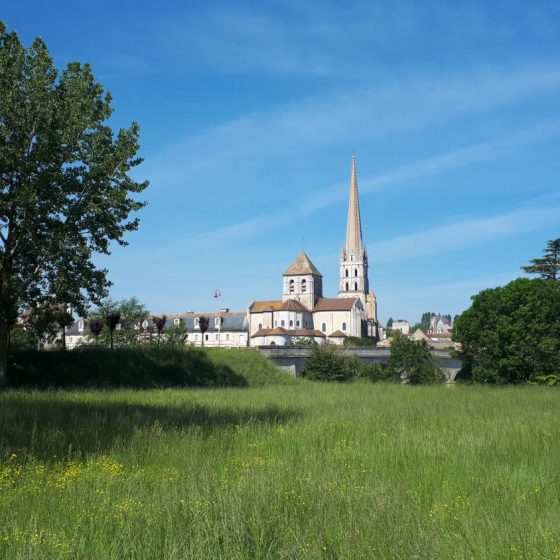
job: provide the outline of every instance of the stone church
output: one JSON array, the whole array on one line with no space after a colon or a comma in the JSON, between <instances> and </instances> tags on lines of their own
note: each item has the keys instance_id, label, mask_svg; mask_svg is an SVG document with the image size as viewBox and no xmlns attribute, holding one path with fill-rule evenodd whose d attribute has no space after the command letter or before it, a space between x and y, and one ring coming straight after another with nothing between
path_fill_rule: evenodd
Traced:
<instances>
[{"instance_id":1,"label":"stone church","mask_svg":"<svg viewBox=\"0 0 560 560\"><path fill-rule=\"evenodd\" d=\"M270 345L286 345L300 338L309 338L319 343L328 342L342 344L346 336L378 338L377 304L375 294L370 290L368 274L368 257L362 234L355 155L353 155L347 220L346 239L341 249L338 297L332 298L323 297L322 275L305 252L300 253L283 274L283 294L281 300L254 301L249 308L249 338L251 346Z\"/></svg>"}]
</instances>

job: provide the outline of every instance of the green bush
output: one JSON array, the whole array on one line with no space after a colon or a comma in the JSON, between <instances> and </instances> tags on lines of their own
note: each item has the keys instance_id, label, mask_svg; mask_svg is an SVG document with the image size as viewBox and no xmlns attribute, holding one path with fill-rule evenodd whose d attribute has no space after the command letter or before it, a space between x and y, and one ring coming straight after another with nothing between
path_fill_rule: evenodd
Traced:
<instances>
[{"instance_id":1,"label":"green bush","mask_svg":"<svg viewBox=\"0 0 560 560\"><path fill-rule=\"evenodd\" d=\"M389 359L389 369L392 375L397 379L413 384L439 383L444 381L445 377L443 371L438 367L435 359L425 341L413 341L405 337L399 333L396 333L391 344L391 355Z\"/></svg>"},{"instance_id":2,"label":"green bush","mask_svg":"<svg viewBox=\"0 0 560 560\"><path fill-rule=\"evenodd\" d=\"M369 338L363 337L359 337L347 336L344 339L343 345L349 347L376 347L376 342Z\"/></svg>"},{"instance_id":3,"label":"green bush","mask_svg":"<svg viewBox=\"0 0 560 560\"><path fill-rule=\"evenodd\" d=\"M529 383L536 384L552 386L556 386L556 385L560 386L560 374L551 374L547 375L541 375L535 376L533 380Z\"/></svg>"},{"instance_id":4,"label":"green bush","mask_svg":"<svg viewBox=\"0 0 560 560\"><path fill-rule=\"evenodd\" d=\"M365 379L372 382L387 381L392 378L392 372L387 368L383 368L380 364L374 363L368 363L363 361L360 363L359 374L359 378Z\"/></svg>"},{"instance_id":5,"label":"green bush","mask_svg":"<svg viewBox=\"0 0 560 560\"><path fill-rule=\"evenodd\" d=\"M310 356L307 360L305 366L304 374L307 378L312 380L345 382L358 378L360 374L360 361L354 356L348 356L342 353L339 347L331 344L324 344L313 348Z\"/></svg>"}]
</instances>

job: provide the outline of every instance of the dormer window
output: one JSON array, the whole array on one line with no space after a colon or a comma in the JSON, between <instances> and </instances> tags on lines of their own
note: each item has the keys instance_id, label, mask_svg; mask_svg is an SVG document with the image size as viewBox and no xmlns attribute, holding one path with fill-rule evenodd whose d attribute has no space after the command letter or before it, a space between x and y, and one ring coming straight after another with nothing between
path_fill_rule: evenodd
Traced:
<instances>
[{"instance_id":1,"label":"dormer window","mask_svg":"<svg viewBox=\"0 0 560 560\"><path fill-rule=\"evenodd\" d=\"M85 324L83 320L80 320L78 324L78 329L80 332L84 331Z\"/></svg>"},{"instance_id":2,"label":"dormer window","mask_svg":"<svg viewBox=\"0 0 560 560\"><path fill-rule=\"evenodd\" d=\"M181 319L179 318L175 318L174 320L174 324L175 326L179 326L181 323Z\"/></svg>"},{"instance_id":3,"label":"dormer window","mask_svg":"<svg viewBox=\"0 0 560 560\"><path fill-rule=\"evenodd\" d=\"M195 329L199 329L200 327L200 321L198 317L194 318L194 327Z\"/></svg>"},{"instance_id":4,"label":"dormer window","mask_svg":"<svg viewBox=\"0 0 560 560\"><path fill-rule=\"evenodd\" d=\"M221 317L216 317L215 320L215 328L218 328L221 324Z\"/></svg>"}]
</instances>

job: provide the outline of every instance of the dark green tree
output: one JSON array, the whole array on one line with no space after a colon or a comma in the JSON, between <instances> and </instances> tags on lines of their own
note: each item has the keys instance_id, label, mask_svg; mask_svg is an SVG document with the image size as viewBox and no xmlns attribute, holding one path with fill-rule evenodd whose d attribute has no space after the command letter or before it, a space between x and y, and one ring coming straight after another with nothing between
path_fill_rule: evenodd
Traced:
<instances>
[{"instance_id":1,"label":"dark green tree","mask_svg":"<svg viewBox=\"0 0 560 560\"><path fill-rule=\"evenodd\" d=\"M99 337L104 327L104 323L102 319L96 318L92 318L89 322L89 328L91 332L94 335L95 339L97 345Z\"/></svg>"},{"instance_id":2,"label":"dark green tree","mask_svg":"<svg viewBox=\"0 0 560 560\"><path fill-rule=\"evenodd\" d=\"M391 316L387 321L387 329L393 328L392 327L393 323L393 319Z\"/></svg>"},{"instance_id":3,"label":"dark green tree","mask_svg":"<svg viewBox=\"0 0 560 560\"><path fill-rule=\"evenodd\" d=\"M201 330L202 346L204 346L204 340L205 334L207 331L209 327L209 322L210 324L209 318L205 316L198 317L200 332Z\"/></svg>"},{"instance_id":4,"label":"dark green tree","mask_svg":"<svg viewBox=\"0 0 560 560\"><path fill-rule=\"evenodd\" d=\"M157 343L158 347L160 344L161 334L165 327L165 324L167 319L166 315L162 315L161 317L153 316L152 320L156 328L158 334Z\"/></svg>"},{"instance_id":5,"label":"dark green tree","mask_svg":"<svg viewBox=\"0 0 560 560\"><path fill-rule=\"evenodd\" d=\"M120 312L113 312L108 314L105 318L105 323L109 330L110 336L110 347L112 351L114 347L114 332L121 320Z\"/></svg>"},{"instance_id":6,"label":"dark green tree","mask_svg":"<svg viewBox=\"0 0 560 560\"><path fill-rule=\"evenodd\" d=\"M391 344L391 354L388 364L389 369L392 373L394 378L414 384L432 383L443 382L445 379L443 372L438 366L425 340L417 341L413 341L404 336L399 333L396 333Z\"/></svg>"},{"instance_id":7,"label":"dark green tree","mask_svg":"<svg viewBox=\"0 0 560 560\"><path fill-rule=\"evenodd\" d=\"M560 373L560 283L536 279L518 279L502 287L484 290L473 297L471 307L460 315L454 327L454 340L461 343L460 355L467 373L472 373L474 379L483 382L506 382L515 383L530 380L536 376Z\"/></svg>"},{"instance_id":8,"label":"dark green tree","mask_svg":"<svg viewBox=\"0 0 560 560\"><path fill-rule=\"evenodd\" d=\"M147 183L133 181L128 172L142 161L136 155L139 148L139 129L136 123L114 135L107 122L112 112L110 96L95 79L89 65L71 61L61 73L56 69L44 42L38 37L28 49L20 41L15 31L8 34L5 23L0 24L0 387L6 383L8 332L23 308L53 300L70 304L84 317L89 301L96 303L105 296L109 285L105 270L97 267L92 258L95 253L109 253L110 242L125 245L124 233L137 229L138 219L129 219L130 214L144 205L133 197L146 188Z\"/></svg>"},{"instance_id":9,"label":"dark green tree","mask_svg":"<svg viewBox=\"0 0 560 560\"><path fill-rule=\"evenodd\" d=\"M548 242L542 258L532 259L530 265L523 266L522 269L526 272L532 274L539 274L542 279L549 280L560 280L560 238L548 241Z\"/></svg>"}]
</instances>

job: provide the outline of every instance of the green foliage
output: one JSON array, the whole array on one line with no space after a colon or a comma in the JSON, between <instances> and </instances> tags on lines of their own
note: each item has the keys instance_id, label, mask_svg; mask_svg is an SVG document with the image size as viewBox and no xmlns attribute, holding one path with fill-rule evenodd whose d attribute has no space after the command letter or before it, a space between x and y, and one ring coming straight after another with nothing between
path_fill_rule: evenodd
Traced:
<instances>
[{"instance_id":1,"label":"green foliage","mask_svg":"<svg viewBox=\"0 0 560 560\"><path fill-rule=\"evenodd\" d=\"M375 347L376 343L373 339L365 337L358 337L348 336L344 338L343 345L350 347Z\"/></svg>"},{"instance_id":2,"label":"green foliage","mask_svg":"<svg viewBox=\"0 0 560 560\"><path fill-rule=\"evenodd\" d=\"M392 379L392 372L389 368L383 367L379 364L375 363L368 363L364 361L360 361L359 368L359 378L374 382L387 381Z\"/></svg>"},{"instance_id":3,"label":"green foliage","mask_svg":"<svg viewBox=\"0 0 560 560\"><path fill-rule=\"evenodd\" d=\"M214 353L195 348L177 349L153 346L144 348L107 350L103 348L86 348L66 352L58 351L30 351L13 353L8 376L9 385L15 387L127 387L144 388L186 386L190 387L235 386L240 387L273 383L292 383L294 378L281 371L257 352L249 350L225 350Z\"/></svg>"},{"instance_id":4,"label":"green foliage","mask_svg":"<svg viewBox=\"0 0 560 560\"><path fill-rule=\"evenodd\" d=\"M413 341L403 336L399 333L396 333L391 344L391 355L389 359L389 370L395 378L413 384L437 383L445 381L444 373L437 365L435 358L431 353L426 341Z\"/></svg>"},{"instance_id":5,"label":"green foliage","mask_svg":"<svg viewBox=\"0 0 560 560\"><path fill-rule=\"evenodd\" d=\"M550 374L548 375L541 375L535 376L530 383L532 384L541 384L551 386L556 386L556 385L560 386L560 374Z\"/></svg>"},{"instance_id":6,"label":"green foliage","mask_svg":"<svg viewBox=\"0 0 560 560\"><path fill-rule=\"evenodd\" d=\"M387 329L391 329L394 321L392 317L390 317L387 321L387 326L386 324Z\"/></svg>"},{"instance_id":7,"label":"green foliage","mask_svg":"<svg viewBox=\"0 0 560 560\"><path fill-rule=\"evenodd\" d=\"M128 173L142 161L136 155L139 149L139 129L136 123L114 134L107 122L112 113L111 97L96 80L89 65L71 61L61 73L56 69L44 42L37 37L29 48L23 46L15 32L8 33L5 24L0 22L0 217L0 280L2 287L0 302L0 385L4 383L9 328L14 324L19 310L52 301L70 304L83 316L89 301L96 302L106 295L109 284L105 269L96 267L93 258L96 253L109 254L111 241L125 245L124 234L138 228L138 219L129 219L129 215L144 206L135 196L146 188L148 182L135 182Z\"/></svg>"},{"instance_id":8,"label":"green foliage","mask_svg":"<svg viewBox=\"0 0 560 560\"><path fill-rule=\"evenodd\" d=\"M308 379L324 381L336 381L341 382L350 381L358 378L360 374L360 361L354 356L343 353L338 346L329 344L315 346L305 364L304 374Z\"/></svg>"},{"instance_id":9,"label":"green foliage","mask_svg":"<svg viewBox=\"0 0 560 560\"><path fill-rule=\"evenodd\" d=\"M523 266L522 269L526 272L532 274L538 274L543 280L560 280L560 238L548 241L543 257L531 260L532 265Z\"/></svg>"},{"instance_id":10,"label":"green foliage","mask_svg":"<svg viewBox=\"0 0 560 560\"><path fill-rule=\"evenodd\" d=\"M462 344L460 354L466 372L472 372L473 380L490 383L499 382L515 383L528 381L540 375L556 374L560 369L560 283L537 279L518 279L502 287L485 290L473 297L471 307L459 317L454 327L454 339Z\"/></svg>"},{"instance_id":11,"label":"green foliage","mask_svg":"<svg viewBox=\"0 0 560 560\"><path fill-rule=\"evenodd\" d=\"M36 349L40 340L29 330L20 325L15 325L10 332L10 348L15 351Z\"/></svg>"},{"instance_id":12,"label":"green foliage","mask_svg":"<svg viewBox=\"0 0 560 560\"><path fill-rule=\"evenodd\" d=\"M106 323L108 317L119 315L119 318L112 333L113 345L120 348L129 347L133 347L138 345L138 335L140 331L138 327L149 314L148 310L144 304L136 297L131 297L116 301L110 298L105 299L92 313L90 316L89 322L102 319L104 323L104 327L99 334L89 338L89 343L105 346L111 346L111 331L109 327Z\"/></svg>"},{"instance_id":13,"label":"green foliage","mask_svg":"<svg viewBox=\"0 0 560 560\"><path fill-rule=\"evenodd\" d=\"M174 325L170 327L166 328L162 331L163 337L162 335L161 344L169 347L183 348L188 340L187 337L188 335L185 324L181 321L178 325Z\"/></svg>"}]
</instances>

